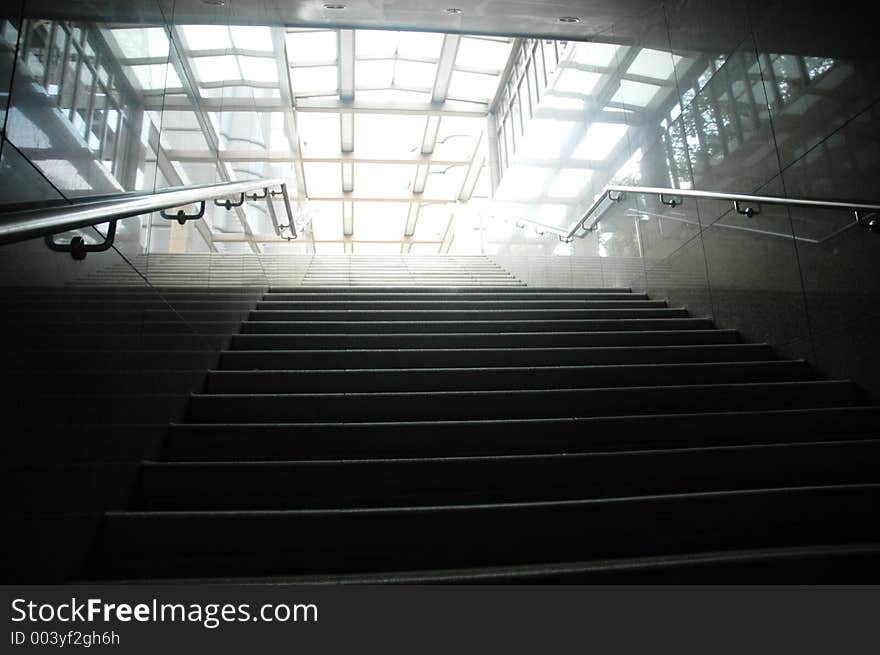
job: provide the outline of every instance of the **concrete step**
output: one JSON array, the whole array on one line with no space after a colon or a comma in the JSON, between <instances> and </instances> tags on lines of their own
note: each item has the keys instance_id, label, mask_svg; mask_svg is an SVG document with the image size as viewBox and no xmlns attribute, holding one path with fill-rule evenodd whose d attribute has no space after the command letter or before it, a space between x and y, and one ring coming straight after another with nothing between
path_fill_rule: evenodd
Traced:
<instances>
[{"instance_id":1,"label":"concrete step","mask_svg":"<svg viewBox=\"0 0 880 655\"><path fill-rule=\"evenodd\" d=\"M800 381L761 383L682 385L578 389L431 392L394 392L295 394L193 394L187 416L189 420L197 423L260 422L408 421L426 421L564 417L571 416L630 415L660 413L798 408L807 408L822 405L840 406L855 405L859 400L854 385L847 381Z\"/></svg>"},{"instance_id":2,"label":"concrete step","mask_svg":"<svg viewBox=\"0 0 880 655\"><path fill-rule=\"evenodd\" d=\"M880 407L828 406L817 408L698 412L538 419L467 420L426 422L418 421L273 423L268 417L250 424L222 423L176 423L169 428L162 459L169 460L219 460L228 461L348 458L425 457L581 452L601 450L649 449L824 441L865 435L869 438L880 437Z\"/></svg>"},{"instance_id":3,"label":"concrete step","mask_svg":"<svg viewBox=\"0 0 880 655\"><path fill-rule=\"evenodd\" d=\"M866 484L656 495L601 499L415 507L408 506L320 510L252 511L107 512L92 574L96 577L142 577L361 572L511 564L647 556L728 549L748 549L792 543L811 544L880 542L880 524L873 519L880 499L880 484Z\"/></svg>"},{"instance_id":4,"label":"concrete step","mask_svg":"<svg viewBox=\"0 0 880 655\"><path fill-rule=\"evenodd\" d=\"M241 334L274 334L319 333L347 334L380 333L439 333L532 332L571 332L659 330L705 330L714 327L712 321L706 318L647 318L561 319L545 320L521 318L516 320L504 319L470 320L353 320L346 320L256 321L246 320L241 325Z\"/></svg>"},{"instance_id":5,"label":"concrete step","mask_svg":"<svg viewBox=\"0 0 880 655\"><path fill-rule=\"evenodd\" d=\"M675 346L566 347L556 348L477 348L443 349L278 350L252 351L227 350L222 352L219 367L224 370L267 370L380 368L495 367L540 366L559 365L642 364L743 361L763 361L775 358L771 348L765 344L738 344L679 345Z\"/></svg>"},{"instance_id":6,"label":"concrete step","mask_svg":"<svg viewBox=\"0 0 880 655\"><path fill-rule=\"evenodd\" d=\"M324 370L234 371L219 370L209 371L205 386L206 393L231 394L302 393L390 391L431 391L576 388L626 386L733 383L805 380L813 377L809 366L802 360L790 361L588 366L551 366L483 368L363 369Z\"/></svg>"},{"instance_id":7,"label":"concrete step","mask_svg":"<svg viewBox=\"0 0 880 655\"><path fill-rule=\"evenodd\" d=\"M348 507L413 506L600 498L791 486L880 482L880 473L874 465L880 455L880 439L826 441L822 442L584 453L437 458L356 459L247 462L145 462L131 509L152 511L191 510L326 509Z\"/></svg>"},{"instance_id":8,"label":"concrete step","mask_svg":"<svg viewBox=\"0 0 880 655\"><path fill-rule=\"evenodd\" d=\"M469 309L451 310L433 309L373 310L361 309L339 310L308 309L298 310L262 310L249 312L247 320L251 322L269 321L273 322L288 321L415 321L532 320L536 321L549 320L629 319L652 318L688 318L688 311L682 308L669 308L594 309ZM214 315L201 320L219 320Z\"/></svg>"},{"instance_id":9,"label":"concrete step","mask_svg":"<svg viewBox=\"0 0 880 655\"><path fill-rule=\"evenodd\" d=\"M654 309L667 308L666 300L557 300L486 300L482 299L454 300L391 300L379 299L357 300L329 300L322 296L321 300L299 299L290 301L269 299L258 302L254 309L259 311L284 310L288 311L303 310L343 310L347 311L412 310L537 310L552 309L561 310L576 309Z\"/></svg>"},{"instance_id":10,"label":"concrete step","mask_svg":"<svg viewBox=\"0 0 880 655\"><path fill-rule=\"evenodd\" d=\"M232 337L230 349L236 350L397 349L483 348L566 347L690 345L705 344L738 343L738 336L736 330L710 330L620 331L604 332L515 332L398 334L239 334Z\"/></svg>"}]
</instances>

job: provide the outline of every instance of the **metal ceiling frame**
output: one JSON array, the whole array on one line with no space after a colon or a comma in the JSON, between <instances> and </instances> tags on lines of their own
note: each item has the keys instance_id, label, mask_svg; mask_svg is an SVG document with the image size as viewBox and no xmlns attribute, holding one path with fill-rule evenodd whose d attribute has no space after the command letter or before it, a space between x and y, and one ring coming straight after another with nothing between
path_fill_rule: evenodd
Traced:
<instances>
[{"instance_id":1,"label":"metal ceiling frame","mask_svg":"<svg viewBox=\"0 0 880 655\"><path fill-rule=\"evenodd\" d=\"M146 93L146 108L183 109L193 111L208 150L167 149L163 155L171 162L213 162L224 182L230 179L228 164L237 162L292 163L297 175L297 200L341 201L342 205L344 242L350 245L355 239L355 202L409 202L405 228L400 242L402 251L407 251L417 228L421 206L436 203L451 204L468 202L488 160L486 127L478 136L468 159L434 158L434 151L443 116L489 117L489 108L498 102L508 77L517 72L516 59L527 40L518 38L508 40L511 50L492 99L486 103L449 98L449 88L455 71L489 74L498 72L478 67L455 66L462 35L445 33L438 57L400 57L396 51L390 59L437 64L432 86L423 88L395 85L390 88L428 92L432 101L412 103L382 103L359 98L354 72L358 61L389 60L389 56L357 57L354 29L334 29L338 45L335 60L293 65L288 58L286 35L300 30L272 27L272 52L239 49L191 50L180 27L166 29L174 51L169 58L182 82L185 99ZM363 157L356 154L354 125L356 114L423 115L425 127L420 148L412 157ZM220 150L220 138L207 115L210 111L283 112L289 151ZM199 84L192 62L196 58L227 55L273 58L277 65L277 83L255 82L239 79ZM373 198L357 195L355 164L412 164L415 170L409 197ZM304 156L295 118L301 112L338 112L341 152L325 156ZM621 67L585 67L608 76L591 96L591 117L629 123L632 117L604 110L623 78L660 85L660 81L626 74L627 63ZM290 72L300 67L331 66L337 67L337 87L333 95L295 94ZM308 193L304 164L314 162L339 164L342 195L312 196ZM431 166L466 167L462 184L453 198L424 197ZM209 98L202 95L199 88L222 88L233 86L278 89L278 98ZM236 209L245 237L254 236L244 208ZM603 170L606 162L577 162L573 167ZM160 63L158 58L123 59L124 64ZM543 109L541 115L564 116L565 110ZM640 50L629 47L626 54L633 60ZM558 167L560 160L532 163ZM560 61L560 67L585 68ZM446 234L442 243L451 244L452 234ZM452 231L453 211L446 229ZM251 243L252 250L260 252L256 242Z\"/></svg>"},{"instance_id":2,"label":"metal ceiling frame","mask_svg":"<svg viewBox=\"0 0 880 655\"><path fill-rule=\"evenodd\" d=\"M417 227L420 208L427 204L451 204L469 199L485 160L482 134L478 135L473 152L465 159L433 158L442 116L486 117L488 113L488 103L447 99L453 73L458 69L476 73L497 75L498 71L481 68L455 66L461 35L445 34L438 57L400 57L396 51L391 57L384 56L358 57L355 51L355 30L340 29L336 31L337 50L335 59L294 65L285 57L288 69L328 66L337 66L337 89L334 95L298 94L292 92L294 113L313 111L339 114L341 153L324 157L304 156L300 145L294 156L298 166L308 163L339 163L342 194L338 196L306 196L317 201L337 201L342 203L343 241L347 252L352 252L355 239L355 202L409 202L407 219L401 241L401 252L408 252ZM430 92L431 101L416 103L381 103L359 100L358 92L370 89L358 88L355 81L355 71L358 61L413 61L436 64L435 78L429 90L394 83L390 88L408 91ZM355 115L378 113L389 115L417 115L425 117L425 128L419 152L412 157L362 157L355 154ZM354 163L413 164L415 169L409 198L373 198L357 196ZM424 198L425 187L432 166L468 166L464 182L454 198ZM445 231L452 230L452 212ZM302 31L285 29L285 34ZM187 153L196 160L198 153Z\"/></svg>"}]
</instances>

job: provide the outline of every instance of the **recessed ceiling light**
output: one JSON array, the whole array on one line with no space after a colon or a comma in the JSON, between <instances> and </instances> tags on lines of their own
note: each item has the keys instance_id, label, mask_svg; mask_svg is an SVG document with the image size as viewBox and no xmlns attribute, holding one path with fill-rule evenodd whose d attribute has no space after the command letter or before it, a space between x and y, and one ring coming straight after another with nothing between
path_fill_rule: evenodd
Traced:
<instances>
[{"instance_id":1,"label":"recessed ceiling light","mask_svg":"<svg viewBox=\"0 0 880 655\"><path fill-rule=\"evenodd\" d=\"M346 9L346 4L330 3L326 3L322 5L324 9L327 10L341 11Z\"/></svg>"},{"instance_id":2,"label":"recessed ceiling light","mask_svg":"<svg viewBox=\"0 0 880 655\"><path fill-rule=\"evenodd\" d=\"M463 13L461 9L459 8L445 8L444 12L451 15L456 15L461 14Z\"/></svg>"},{"instance_id":3,"label":"recessed ceiling light","mask_svg":"<svg viewBox=\"0 0 880 655\"><path fill-rule=\"evenodd\" d=\"M224 6L225 4L225 0L201 0L203 4L214 6Z\"/></svg>"},{"instance_id":4,"label":"recessed ceiling light","mask_svg":"<svg viewBox=\"0 0 880 655\"><path fill-rule=\"evenodd\" d=\"M568 16L558 17L558 22L565 23L579 23L580 19L577 17Z\"/></svg>"}]
</instances>

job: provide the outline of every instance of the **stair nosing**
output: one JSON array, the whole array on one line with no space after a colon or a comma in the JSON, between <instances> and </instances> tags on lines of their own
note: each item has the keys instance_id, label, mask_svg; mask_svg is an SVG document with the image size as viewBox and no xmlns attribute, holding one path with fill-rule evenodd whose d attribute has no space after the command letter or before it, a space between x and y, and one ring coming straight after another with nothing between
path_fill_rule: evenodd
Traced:
<instances>
[{"instance_id":1,"label":"stair nosing","mask_svg":"<svg viewBox=\"0 0 880 655\"><path fill-rule=\"evenodd\" d=\"M572 388L550 388L528 389L432 391L327 392L313 393L256 393L246 394L191 392L191 397L200 399L233 398L298 398L313 399L317 397L349 398L369 396L373 397L378 396L410 397L424 396L428 397L462 395L470 396L485 395L565 394L587 393L596 394L605 391L619 393L636 390L643 391L652 391L672 389L684 391L702 389L712 390L721 389L788 387L801 387L810 386L814 387L829 386L850 387L855 388L851 380L806 380L802 381L781 381L759 382L668 385L659 385L616 387Z\"/></svg>"},{"instance_id":2,"label":"stair nosing","mask_svg":"<svg viewBox=\"0 0 880 655\"><path fill-rule=\"evenodd\" d=\"M813 492L863 490L880 491L880 482L821 485L802 485L729 490L723 490L611 497L607 498L569 499L563 500L465 504L459 505L434 505L375 507L362 507L280 510L269 509L259 510L109 510L104 514L106 518L130 520L141 518L164 518L177 519L194 516L201 517L265 516L286 517L329 515L338 516L371 514L464 513L478 511L514 511L522 509L537 509L565 507L612 505L632 503L661 503L667 501L681 501L729 497L741 497L798 493L808 494Z\"/></svg>"}]
</instances>

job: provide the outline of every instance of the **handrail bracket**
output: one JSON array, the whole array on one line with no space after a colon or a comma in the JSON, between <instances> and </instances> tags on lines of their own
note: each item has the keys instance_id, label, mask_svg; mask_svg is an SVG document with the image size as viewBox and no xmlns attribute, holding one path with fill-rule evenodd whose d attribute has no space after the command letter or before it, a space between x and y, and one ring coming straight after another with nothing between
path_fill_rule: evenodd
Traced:
<instances>
[{"instance_id":1,"label":"handrail bracket","mask_svg":"<svg viewBox=\"0 0 880 655\"><path fill-rule=\"evenodd\" d=\"M856 221L859 225L874 232L880 232L880 213L876 212L866 212L862 210L856 209L854 213Z\"/></svg>"},{"instance_id":2,"label":"handrail bracket","mask_svg":"<svg viewBox=\"0 0 880 655\"><path fill-rule=\"evenodd\" d=\"M745 215L746 217L751 218L760 213L760 205L756 203L747 205L744 205L742 201L738 200L734 200L733 205L736 212L741 215Z\"/></svg>"},{"instance_id":3,"label":"handrail bracket","mask_svg":"<svg viewBox=\"0 0 880 655\"><path fill-rule=\"evenodd\" d=\"M103 241L95 244L88 244L82 236L76 235L67 243L61 243L55 242L54 235L48 235L44 237L46 245L50 250L57 252L68 252L74 260L84 260L89 252L103 252L108 250L114 245L116 233L117 219L109 222L106 236Z\"/></svg>"},{"instance_id":4,"label":"handrail bracket","mask_svg":"<svg viewBox=\"0 0 880 655\"><path fill-rule=\"evenodd\" d=\"M206 203L203 199L200 203L200 209L194 214L187 214L184 209L179 209L175 214L170 214L164 210L160 210L160 216L165 219L170 220L176 220L180 225L184 225L187 221L201 219L204 215L206 207Z\"/></svg>"}]
</instances>

